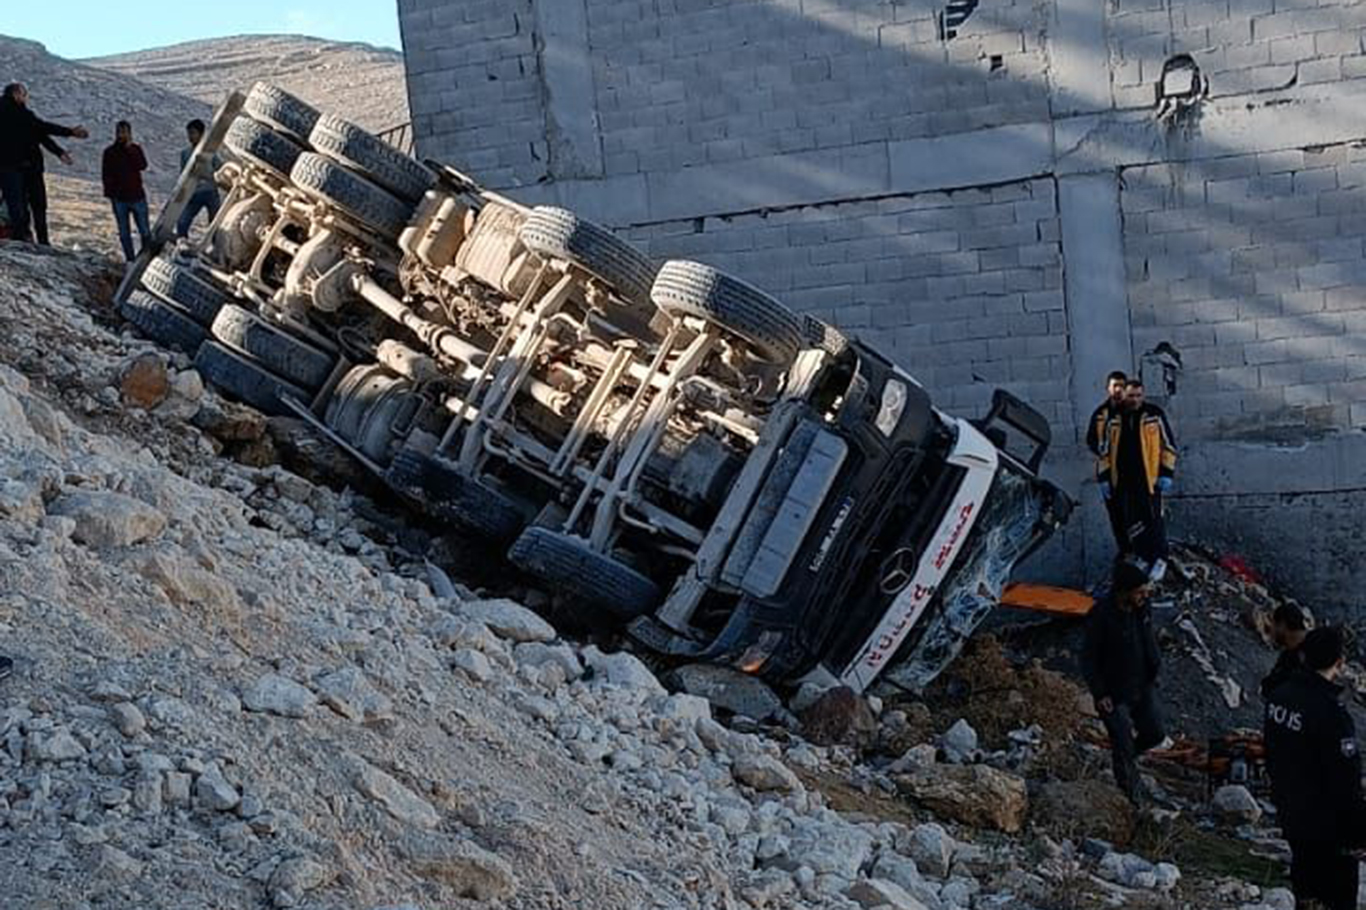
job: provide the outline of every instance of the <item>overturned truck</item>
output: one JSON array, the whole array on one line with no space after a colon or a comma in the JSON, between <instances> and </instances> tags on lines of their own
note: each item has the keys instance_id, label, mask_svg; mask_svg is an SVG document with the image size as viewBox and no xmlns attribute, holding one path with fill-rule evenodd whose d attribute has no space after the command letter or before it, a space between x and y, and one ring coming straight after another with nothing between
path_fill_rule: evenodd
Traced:
<instances>
[{"instance_id":1,"label":"overturned truck","mask_svg":"<svg viewBox=\"0 0 1366 910\"><path fill-rule=\"evenodd\" d=\"M417 508L504 551L509 561L565 599L586 623L624 627L638 643L660 654L728 664L776 681L837 680L861 691L877 680L917 690L937 675L998 599L1014 568L1067 520L1071 500L1038 475L1050 432L1041 415L1002 390L987 417L973 422L937 411L921 384L876 351L728 274L694 261L654 262L616 235L561 208L523 206L444 164L417 161L367 132L267 84L228 99L159 223L172 224L187 189L217 153L223 204L202 239L151 249L120 291L121 311L145 336L190 352L206 381L263 411L305 418Z\"/></svg>"}]
</instances>

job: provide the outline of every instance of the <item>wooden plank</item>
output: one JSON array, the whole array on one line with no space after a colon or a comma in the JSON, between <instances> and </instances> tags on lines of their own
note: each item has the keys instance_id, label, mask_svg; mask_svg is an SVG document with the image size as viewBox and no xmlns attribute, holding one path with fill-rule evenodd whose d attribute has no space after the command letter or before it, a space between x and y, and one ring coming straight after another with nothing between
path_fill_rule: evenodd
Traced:
<instances>
[{"instance_id":1,"label":"wooden plank","mask_svg":"<svg viewBox=\"0 0 1366 910\"><path fill-rule=\"evenodd\" d=\"M212 158L220 149L230 125L240 112L246 97L240 92L235 91L230 93L216 111L213 119L178 180L170 198L162 209L152 229L151 239L128 266L114 298L114 306L120 306L137 286L149 263L173 237L175 225L190 200L201 174L211 165Z\"/></svg>"}]
</instances>

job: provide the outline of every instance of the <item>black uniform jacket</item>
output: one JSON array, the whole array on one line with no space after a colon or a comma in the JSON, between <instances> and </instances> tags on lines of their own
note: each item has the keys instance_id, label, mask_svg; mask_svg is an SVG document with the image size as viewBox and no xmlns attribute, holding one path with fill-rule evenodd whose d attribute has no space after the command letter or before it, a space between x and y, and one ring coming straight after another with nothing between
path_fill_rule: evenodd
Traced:
<instances>
[{"instance_id":1,"label":"black uniform jacket","mask_svg":"<svg viewBox=\"0 0 1366 910\"><path fill-rule=\"evenodd\" d=\"M1292 841L1316 841L1339 846L1360 845L1366 832L1360 776L1361 763L1352 719L1340 700L1341 688L1308 669L1298 670L1272 692L1265 705L1264 730L1268 769L1272 780L1272 796L1285 837Z\"/></svg>"},{"instance_id":2,"label":"black uniform jacket","mask_svg":"<svg viewBox=\"0 0 1366 910\"><path fill-rule=\"evenodd\" d=\"M1154 633L1150 611L1146 607L1132 611L1121 610L1110 596L1099 600L1089 616L1081 659L1083 675L1095 700L1107 697L1118 703L1134 703L1156 680L1160 667L1161 657Z\"/></svg>"},{"instance_id":3,"label":"black uniform jacket","mask_svg":"<svg viewBox=\"0 0 1366 910\"><path fill-rule=\"evenodd\" d=\"M1303 667L1302 656L1300 650L1287 648L1281 651L1273 667L1260 685L1260 691L1264 701L1295 672Z\"/></svg>"}]
</instances>

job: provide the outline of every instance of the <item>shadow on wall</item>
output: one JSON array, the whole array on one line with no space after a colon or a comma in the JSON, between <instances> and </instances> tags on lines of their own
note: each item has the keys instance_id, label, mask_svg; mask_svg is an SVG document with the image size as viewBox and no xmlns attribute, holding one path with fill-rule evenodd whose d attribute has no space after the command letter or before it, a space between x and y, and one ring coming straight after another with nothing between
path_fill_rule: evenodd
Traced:
<instances>
[{"instance_id":1,"label":"shadow on wall","mask_svg":"<svg viewBox=\"0 0 1366 910\"><path fill-rule=\"evenodd\" d=\"M1310 113L1276 91L1348 75L1356 26L1366 25L1366 5L1302 11L1308 37L1273 49L1300 21L1290 16L1219 18L1201 3L1106 17L1108 48L1052 32L1051 8L1006 0L983 0L949 33L941 30L947 3L874 4L857 0L778 0L722 4L588 0L588 31L605 177L665 176L687 192L689 176L732 174L706 192L736 201L718 215L630 224L630 234L658 257L687 255L733 271L801 309L819 313L889 350L954 410L984 409L993 385L1004 385L1047 409L1062 440L1080 435L1066 387L1072 378L1050 129L1009 131L1009 144L984 143L956 161L926 163L951 175L997 163L1040 162L1028 179L909 195L893 193L889 150L901 142L1050 120L1053 110L1108 109L1111 119L1060 151L1072 170L1101 169L1111 160L1145 162L1121 169L1121 197L1130 324L1135 358L1167 341L1182 357L1181 380L1169 404L1181 443L1215 452L1226 442L1295 442L1366 425L1366 184L1366 157L1350 143L1261 155L1210 136L1208 117L1273 103L1285 141L1314 132ZM485 129L490 109L455 92L447 116L455 140L447 155L493 155L510 140L508 123ZM1248 508L1281 496L1279 478L1224 473L1192 495L1226 496L1240 488ZM1109 72L1109 83L1071 80L1067 97L1049 91L1061 59ZM1209 96L1157 126L1159 79L1170 93ZM1089 475L1088 459L1075 449L1056 453L1054 473L1077 481ZM826 202L776 207L746 203L790 187ZM484 93L496 65L466 53L469 83ZM518 72L538 73L535 52L514 61ZM1283 475L1324 456L1310 453L1281 467ZM1285 48L1304 48L1305 59L1279 62Z\"/></svg>"}]
</instances>

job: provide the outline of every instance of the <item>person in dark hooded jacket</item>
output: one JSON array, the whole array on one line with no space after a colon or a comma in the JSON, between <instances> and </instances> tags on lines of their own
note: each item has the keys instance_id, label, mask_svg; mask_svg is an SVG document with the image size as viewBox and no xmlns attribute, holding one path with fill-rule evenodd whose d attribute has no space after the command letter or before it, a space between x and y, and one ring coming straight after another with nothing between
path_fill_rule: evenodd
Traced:
<instances>
[{"instance_id":1,"label":"person in dark hooded jacket","mask_svg":"<svg viewBox=\"0 0 1366 910\"><path fill-rule=\"evenodd\" d=\"M59 156L64 163L70 164L72 159L52 138L68 136L83 139L89 134L82 126L66 127L42 120L28 108L28 89L21 83L11 83L5 87L0 98L0 192L4 197L13 238L26 241L36 237L38 243L47 245L49 241L46 213L47 203L44 169L43 148Z\"/></svg>"},{"instance_id":2,"label":"person in dark hooded jacket","mask_svg":"<svg viewBox=\"0 0 1366 910\"><path fill-rule=\"evenodd\" d=\"M1162 659L1147 604L1150 580L1146 571L1122 556L1114 565L1111 594L1099 600L1089 616L1081 659L1082 671L1110 740L1116 785L1134 802L1138 801L1140 786L1136 759L1141 754L1165 739L1154 690Z\"/></svg>"}]
</instances>

